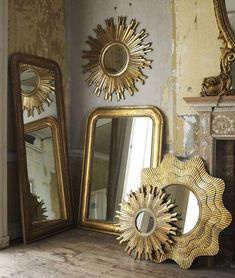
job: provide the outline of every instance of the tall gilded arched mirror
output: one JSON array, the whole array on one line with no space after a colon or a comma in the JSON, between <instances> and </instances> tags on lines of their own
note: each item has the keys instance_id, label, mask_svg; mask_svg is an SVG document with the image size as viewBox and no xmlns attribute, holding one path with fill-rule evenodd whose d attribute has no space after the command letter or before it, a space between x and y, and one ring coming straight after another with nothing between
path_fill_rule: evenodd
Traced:
<instances>
[{"instance_id":1,"label":"tall gilded arched mirror","mask_svg":"<svg viewBox=\"0 0 235 278\"><path fill-rule=\"evenodd\" d=\"M54 61L30 55L14 54L11 59L12 80L15 111L18 164L19 183L20 187L21 213L24 242L27 243L34 241L65 229L72 226L72 207L68 162L65 123L64 102L63 97L61 79L61 75L59 67Z\"/></svg>"},{"instance_id":2,"label":"tall gilded arched mirror","mask_svg":"<svg viewBox=\"0 0 235 278\"><path fill-rule=\"evenodd\" d=\"M99 108L93 111L88 118L86 136L83 170L80 227L87 228L111 233L115 232L115 224L117 220L115 217L116 212L122 199L126 199L128 193L135 190L140 184L140 173L143 167L157 166L161 159L162 127L163 123L161 114L157 108L149 106L143 107L125 107Z\"/></svg>"}]
</instances>

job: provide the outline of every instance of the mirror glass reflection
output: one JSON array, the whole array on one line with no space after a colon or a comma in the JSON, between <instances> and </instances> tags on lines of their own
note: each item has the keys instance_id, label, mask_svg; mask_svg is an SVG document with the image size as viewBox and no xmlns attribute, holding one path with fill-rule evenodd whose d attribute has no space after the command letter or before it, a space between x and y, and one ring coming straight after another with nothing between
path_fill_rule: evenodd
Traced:
<instances>
[{"instance_id":1,"label":"mirror glass reflection","mask_svg":"<svg viewBox=\"0 0 235 278\"><path fill-rule=\"evenodd\" d=\"M37 74L31 69L28 69L24 71L20 74L20 83L22 92L27 95L27 94L31 94L37 87L39 82Z\"/></svg>"},{"instance_id":2,"label":"mirror glass reflection","mask_svg":"<svg viewBox=\"0 0 235 278\"><path fill-rule=\"evenodd\" d=\"M46 127L25 134L26 155L27 161L28 178L30 187L31 197L31 208L32 222L50 220L61 219L61 211L59 197L57 172L55 162L53 142L52 131L50 127Z\"/></svg>"},{"instance_id":3,"label":"mirror glass reflection","mask_svg":"<svg viewBox=\"0 0 235 278\"><path fill-rule=\"evenodd\" d=\"M174 211L178 213L178 221L176 222L175 223L178 228L178 232L177 230L178 235L183 235L191 231L195 226L198 220L200 211L199 204L198 200L194 193L185 186L180 184L171 184L164 188L165 192L170 195L169 196L169 200L170 198L176 206L175 205Z\"/></svg>"},{"instance_id":4,"label":"mirror glass reflection","mask_svg":"<svg viewBox=\"0 0 235 278\"><path fill-rule=\"evenodd\" d=\"M102 118L97 120L95 129L91 169L91 174L88 218L92 219L103 220L113 223L117 221L115 218L115 212L119 209L119 205L122 199L127 199L127 194L137 189L140 184L140 172L145 167L150 167L151 157L153 123L151 117L122 117L118 118Z\"/></svg>"},{"instance_id":5,"label":"mirror glass reflection","mask_svg":"<svg viewBox=\"0 0 235 278\"><path fill-rule=\"evenodd\" d=\"M148 234L154 231L155 223L153 215L150 211L142 210L137 216L135 222L136 227L138 231L142 234Z\"/></svg>"},{"instance_id":6,"label":"mirror glass reflection","mask_svg":"<svg viewBox=\"0 0 235 278\"><path fill-rule=\"evenodd\" d=\"M123 70L126 66L128 61L127 51L126 51L125 47L118 43L117 43L110 45L106 51L105 51L103 64L104 64L105 69L111 74L117 74Z\"/></svg>"},{"instance_id":7,"label":"mirror glass reflection","mask_svg":"<svg viewBox=\"0 0 235 278\"><path fill-rule=\"evenodd\" d=\"M233 0L225 0L227 13L228 14L228 18L232 29L234 32L235 34L235 1Z\"/></svg>"}]
</instances>

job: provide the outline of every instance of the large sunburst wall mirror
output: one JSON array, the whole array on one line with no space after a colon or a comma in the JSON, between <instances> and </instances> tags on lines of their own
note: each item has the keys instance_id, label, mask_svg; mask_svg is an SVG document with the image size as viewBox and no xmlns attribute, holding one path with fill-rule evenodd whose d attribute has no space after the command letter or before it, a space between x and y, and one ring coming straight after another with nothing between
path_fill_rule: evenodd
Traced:
<instances>
[{"instance_id":1,"label":"large sunburst wall mirror","mask_svg":"<svg viewBox=\"0 0 235 278\"><path fill-rule=\"evenodd\" d=\"M112 100L113 95L115 95L118 101L125 98L124 95L124 91L127 90L131 96L138 91L135 83L138 81L144 83L147 76L141 71L146 67L150 67L152 61L146 58L146 54L151 51L151 43L144 44L143 41L148 35L144 29L139 32L136 31L138 24L136 20L132 19L129 24L126 23L127 17L118 17L118 21L116 24L113 18L105 20L106 25L105 29L99 24L95 30L96 38L89 36L87 42L90 47L90 50L85 50L83 57L89 60L87 64L83 66L85 72L89 72L89 76L86 80L89 86L94 85L95 87L94 92L98 97L104 91L104 100Z\"/></svg>"},{"instance_id":2,"label":"large sunburst wall mirror","mask_svg":"<svg viewBox=\"0 0 235 278\"><path fill-rule=\"evenodd\" d=\"M220 33L218 38L223 40L223 46L221 49L222 53L220 63L220 74L217 76L206 77L203 81L201 95L204 96L229 95L235 95L235 67L234 63L235 59L235 0L213 0L214 4L215 14Z\"/></svg>"},{"instance_id":3,"label":"large sunburst wall mirror","mask_svg":"<svg viewBox=\"0 0 235 278\"><path fill-rule=\"evenodd\" d=\"M224 206L222 199L225 186L223 180L210 176L206 171L202 159L198 157L192 159L184 162L169 154L165 156L160 165L156 168L147 168L142 170L141 177L141 186L139 190L131 194L127 202L122 201L120 212L118 214L119 221L118 225L122 234L119 238L120 242L129 241L126 249L130 252L135 248L139 258L141 252L146 254L145 257L153 260L158 263L171 259L178 263L180 267L186 269L190 267L194 259L199 256L209 256L216 255L219 250L219 233L231 223L231 215ZM153 187L158 193L157 198L152 195ZM152 188L150 191L144 194L147 188ZM145 212L139 220L140 212ZM167 194L167 199L165 195L160 192ZM139 224L142 230L139 229ZM148 232L150 228L151 233Z\"/></svg>"}]
</instances>

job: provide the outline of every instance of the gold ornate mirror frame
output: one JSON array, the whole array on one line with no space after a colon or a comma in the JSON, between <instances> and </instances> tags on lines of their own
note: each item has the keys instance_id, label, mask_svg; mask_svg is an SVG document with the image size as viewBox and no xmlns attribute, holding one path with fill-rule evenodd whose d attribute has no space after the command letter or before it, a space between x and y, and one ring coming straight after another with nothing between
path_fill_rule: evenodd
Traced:
<instances>
[{"instance_id":1,"label":"gold ornate mirror frame","mask_svg":"<svg viewBox=\"0 0 235 278\"><path fill-rule=\"evenodd\" d=\"M160 162L161 158L162 136L163 119L161 114L157 108L152 106L133 106L131 107L104 107L96 109L91 113L88 119L86 132L84 152L83 167L81 197L80 201L81 205L81 210L79 222L81 228L91 229L107 233L117 234L116 227L113 223L110 223L106 221L91 219L88 218L89 204L89 198L91 181L93 148L94 148L94 135L97 119L108 118L138 117L148 117L152 119L153 126L152 137L151 162L151 167L156 167Z\"/></svg>"},{"instance_id":2,"label":"gold ornate mirror frame","mask_svg":"<svg viewBox=\"0 0 235 278\"><path fill-rule=\"evenodd\" d=\"M231 88L232 84L231 70L232 64L235 60L235 35L232 29L228 18L226 9L225 0L213 0L215 13L216 18L219 29L219 39L222 39L224 45L221 49L222 53L220 63L220 73L218 76L214 76L208 77L203 80L201 94L202 96L233 95L235 94L235 89Z\"/></svg>"},{"instance_id":3,"label":"gold ornate mirror frame","mask_svg":"<svg viewBox=\"0 0 235 278\"><path fill-rule=\"evenodd\" d=\"M136 191L129 194L127 201L122 200L120 205L121 207L120 211L117 211L117 217L119 221L117 230L122 234L117 239L120 243L127 241L127 246L125 250L130 256L133 250L134 252L134 259L141 259L143 253L145 260L151 259L152 261L156 257L163 255L167 249L169 249L171 244L173 244L172 236L176 234L177 227L175 227L173 223L177 221L177 213L173 211L174 206L171 202L171 200L167 200L166 193L159 191L157 187L147 186L142 186ZM147 233L142 233L137 226L138 214L146 212L152 217L153 221L152 229Z\"/></svg>"},{"instance_id":4,"label":"gold ornate mirror frame","mask_svg":"<svg viewBox=\"0 0 235 278\"><path fill-rule=\"evenodd\" d=\"M72 198L69 169L66 134L65 119L65 107L64 105L62 79L60 69L57 63L51 60L27 54L21 54L17 53L12 55L11 60L11 80L14 105L15 111L16 141L18 164L18 173L20 194L21 216L24 243L29 243L59 232L72 227L73 223ZM44 221L32 221L31 213L32 197L28 172L27 167L26 144L25 137L27 131L39 129L45 127L50 127L52 133L54 145L54 153L55 167L57 172L59 200L61 209L59 219L48 220ZM22 64L23 68L30 68L34 70L43 69L36 73L43 80L43 72L53 74L54 89L56 109L56 117L50 110L51 107L47 107L47 114L41 110L41 114L36 117L30 117L30 122L27 115L23 115L24 109L23 103L24 97L22 94L20 77L22 70ZM42 90L45 94L49 91L43 85L45 83L41 82ZM51 77L46 74L46 84L50 83ZM54 117L47 117L51 112ZM43 203L41 203L42 213L44 208ZM43 100L42 98L38 105L42 104ZM40 99L42 94L38 93ZM25 118L28 121L24 122ZM41 118L37 120L34 118Z\"/></svg>"},{"instance_id":5,"label":"gold ornate mirror frame","mask_svg":"<svg viewBox=\"0 0 235 278\"><path fill-rule=\"evenodd\" d=\"M135 82L140 81L143 85L147 76L142 73L142 68L149 67L152 61L145 58L145 55L152 50L150 47L152 43L143 44L143 41L148 35L143 28L140 32L135 32L138 24L134 19L127 26L126 21L126 17L118 17L118 22L116 25L113 18L105 20L106 26L104 30L100 24L95 30L96 38L89 36L87 42L91 49L87 51L82 51L85 53L82 57L89 60L88 64L83 66L85 72L89 72L89 76L86 80L90 87L93 83L95 86L94 92L98 97L104 91L104 100L112 100L112 97L115 93L118 100L124 99L124 91L128 90L131 96L139 90L135 87ZM109 64L119 68L114 70L106 65L106 58L108 51L110 55L107 59L109 60ZM120 66L120 62L124 64Z\"/></svg>"},{"instance_id":6,"label":"gold ornate mirror frame","mask_svg":"<svg viewBox=\"0 0 235 278\"><path fill-rule=\"evenodd\" d=\"M153 260L158 263L162 262L168 259L172 259L182 268L186 269L190 267L194 259L199 256L212 256L217 254L219 250L219 233L230 224L232 219L231 215L224 206L222 198L225 186L224 182L221 179L210 176L206 171L202 159L198 157L192 159L184 162L169 154L165 156L158 168L147 168L142 171L141 186L152 186L156 187L160 190L164 190L168 185L177 184L185 186L196 195L199 205L200 211L197 223L191 231L180 236L173 236L172 239L174 243L169 246L164 253L157 253Z\"/></svg>"}]
</instances>

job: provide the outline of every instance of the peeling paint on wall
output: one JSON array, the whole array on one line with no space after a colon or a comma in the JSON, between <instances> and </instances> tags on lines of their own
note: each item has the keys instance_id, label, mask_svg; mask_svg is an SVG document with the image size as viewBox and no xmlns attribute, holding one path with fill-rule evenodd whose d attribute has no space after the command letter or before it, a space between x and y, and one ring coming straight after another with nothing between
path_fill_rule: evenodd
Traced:
<instances>
[{"instance_id":1,"label":"peeling paint on wall","mask_svg":"<svg viewBox=\"0 0 235 278\"><path fill-rule=\"evenodd\" d=\"M200 144L199 139L199 116L197 115L184 115L182 116L178 116L176 122L176 129L175 134L174 149L175 155L176 155L187 158L194 157L192 156L198 155L199 145Z\"/></svg>"},{"instance_id":2,"label":"peeling paint on wall","mask_svg":"<svg viewBox=\"0 0 235 278\"><path fill-rule=\"evenodd\" d=\"M200 96L201 86L203 78L213 75L217 75L220 70L219 64L221 55L220 48L222 46L222 42L217 39L219 34L214 11L213 1L197 0L198 1L175 0L176 37L175 39L176 49L176 95L177 101L176 106L177 114L183 115L184 114L195 114L195 111L191 110L188 105L184 102L183 97L188 96Z\"/></svg>"},{"instance_id":3,"label":"peeling paint on wall","mask_svg":"<svg viewBox=\"0 0 235 278\"><path fill-rule=\"evenodd\" d=\"M8 29L8 54L10 55L17 52L31 54L54 60L59 64L62 74L66 108L68 111L69 101L69 97L67 89L68 73L68 64L65 45L66 44L65 35L65 15L64 0L9 0L8 9L9 16ZM14 152L14 142L8 141L8 148ZM9 139L14 138L14 136L9 136ZM12 112L8 115L11 116ZM11 122L10 125L12 127Z\"/></svg>"}]
</instances>

